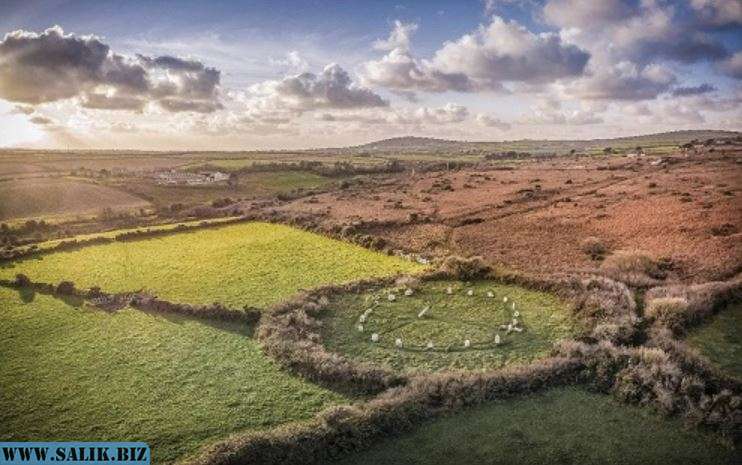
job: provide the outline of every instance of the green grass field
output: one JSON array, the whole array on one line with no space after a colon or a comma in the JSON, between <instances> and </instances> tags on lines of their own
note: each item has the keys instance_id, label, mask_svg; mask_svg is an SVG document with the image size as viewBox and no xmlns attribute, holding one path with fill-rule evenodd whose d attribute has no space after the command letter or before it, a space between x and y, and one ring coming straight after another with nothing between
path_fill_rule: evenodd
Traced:
<instances>
[{"instance_id":1,"label":"green grass field","mask_svg":"<svg viewBox=\"0 0 742 465\"><path fill-rule=\"evenodd\" d=\"M410 296L405 296L403 292L387 289L365 294L348 294L333 301L324 318L323 337L328 348L358 360L368 360L400 370L409 369L436 370L450 368L482 369L529 361L547 354L555 341L574 335L580 331L580 325L571 315L569 307L550 294L537 292L514 286L499 285L489 281L481 281L469 284L453 281L426 282ZM516 312L520 332L503 330L499 326L511 324ZM397 298L393 303L388 300L388 293L394 293ZM418 314L426 307L430 308L422 318ZM375 343L371 339L375 332L380 339ZM495 344L495 335L499 335L501 343ZM453 295L446 294L448 286L452 289ZM402 347L397 347L397 339L401 339ZM495 297L488 297L486 292L492 292ZM364 326L362 333L358 327L359 323ZM469 340L469 347L465 347L465 340ZM432 349L427 347L429 342L433 343ZM471 289L473 296L466 295Z\"/></svg>"},{"instance_id":2,"label":"green grass field","mask_svg":"<svg viewBox=\"0 0 742 465\"><path fill-rule=\"evenodd\" d=\"M269 428L285 422L306 419L325 406L346 400L341 396L290 376L263 354L245 326L208 324L177 316L164 316L128 309L112 314L87 308L75 308L47 295L21 296L15 291L0 287L0 441L29 440L144 440L153 448L153 463L169 462L184 454L194 453L202 444L240 430Z\"/></svg>"},{"instance_id":3,"label":"green grass field","mask_svg":"<svg viewBox=\"0 0 742 465\"><path fill-rule=\"evenodd\" d=\"M725 309L715 316L712 321L692 332L688 338L688 343L697 348L715 364L733 376L742 379L742 305L737 304Z\"/></svg>"},{"instance_id":4,"label":"green grass field","mask_svg":"<svg viewBox=\"0 0 742 465\"><path fill-rule=\"evenodd\" d=\"M575 388L561 388L525 398L496 402L459 414L432 421L399 438L383 440L368 451L359 453L338 462L345 465L391 464L398 465L432 465L465 464L508 465L512 464L535 465L578 464L585 465L657 465L677 464L714 465L739 463L731 447L710 434L685 429L679 421L664 419L644 409L620 404L608 396L589 393Z\"/></svg>"},{"instance_id":5,"label":"green grass field","mask_svg":"<svg viewBox=\"0 0 742 465\"><path fill-rule=\"evenodd\" d=\"M218 302L235 307L251 306L262 307L278 302L302 289L366 278L421 271L422 267L411 262L370 251L364 248L286 226L261 223L246 223L216 228L178 233L173 235L130 242L118 242L51 254L12 264L3 265L0 276L8 278L22 272L37 281L56 283L63 280L71 280L79 287L99 286L108 292L117 292L149 289L164 299L195 304Z\"/></svg>"}]
</instances>

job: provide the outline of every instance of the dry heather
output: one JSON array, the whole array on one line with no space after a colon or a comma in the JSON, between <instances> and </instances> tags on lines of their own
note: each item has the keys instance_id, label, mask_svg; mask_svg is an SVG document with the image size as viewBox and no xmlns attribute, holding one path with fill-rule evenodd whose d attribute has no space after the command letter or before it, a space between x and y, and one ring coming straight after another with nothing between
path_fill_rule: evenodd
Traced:
<instances>
[{"instance_id":1,"label":"dry heather","mask_svg":"<svg viewBox=\"0 0 742 465\"><path fill-rule=\"evenodd\" d=\"M677 285L653 288L645 294L646 316L658 327L663 327L670 330L675 334L682 334L687 328L699 324L719 309L731 303L742 299L742 277L738 277L732 280L724 282L712 282L696 285Z\"/></svg>"}]
</instances>

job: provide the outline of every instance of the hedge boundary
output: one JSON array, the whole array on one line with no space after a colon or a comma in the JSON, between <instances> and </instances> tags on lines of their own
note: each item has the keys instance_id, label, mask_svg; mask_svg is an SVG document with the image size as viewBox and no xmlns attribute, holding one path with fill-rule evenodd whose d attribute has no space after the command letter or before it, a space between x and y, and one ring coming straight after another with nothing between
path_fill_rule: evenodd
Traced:
<instances>
[{"instance_id":1,"label":"hedge boundary","mask_svg":"<svg viewBox=\"0 0 742 465\"><path fill-rule=\"evenodd\" d=\"M0 280L0 286L18 289L31 289L36 292L61 298L77 298L105 311L114 312L129 306L139 310L160 313L176 314L203 319L246 323L255 324L259 321L262 313L258 308L246 307L242 310L227 307L219 303L204 305L195 305L183 303L176 303L161 299L144 290L131 292L115 293L108 293L95 286L86 290L76 288L73 282L65 281L55 284L32 281L23 274L17 274L15 281L5 280Z\"/></svg>"}]
</instances>

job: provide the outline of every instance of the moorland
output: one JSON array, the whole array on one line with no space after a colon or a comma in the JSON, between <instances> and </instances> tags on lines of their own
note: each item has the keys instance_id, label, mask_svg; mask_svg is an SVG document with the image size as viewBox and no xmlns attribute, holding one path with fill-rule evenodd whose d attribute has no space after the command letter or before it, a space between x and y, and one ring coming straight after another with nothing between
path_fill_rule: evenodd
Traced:
<instances>
[{"instance_id":1,"label":"moorland","mask_svg":"<svg viewBox=\"0 0 742 465\"><path fill-rule=\"evenodd\" d=\"M153 463L224 464L261 463L481 463L738 463L742 448L742 380L740 370L742 306L742 134L722 131L681 131L643 136L585 141L463 142L405 136L353 147L293 151L175 152L2 150L0 159L0 440L143 440L153 447Z\"/></svg>"}]
</instances>

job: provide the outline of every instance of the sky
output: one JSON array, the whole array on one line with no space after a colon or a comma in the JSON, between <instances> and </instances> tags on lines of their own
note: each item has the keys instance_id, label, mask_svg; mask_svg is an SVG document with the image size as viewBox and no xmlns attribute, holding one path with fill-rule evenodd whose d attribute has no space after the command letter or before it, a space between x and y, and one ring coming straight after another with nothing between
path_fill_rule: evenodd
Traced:
<instances>
[{"instance_id":1,"label":"sky","mask_svg":"<svg viewBox=\"0 0 742 465\"><path fill-rule=\"evenodd\" d=\"M347 146L390 137L410 135L464 140L575 139L614 137L686 129L742 130L742 0L618 0L300 1L124 1L4 0L0 2L0 147L172 150L249 150Z\"/></svg>"}]
</instances>

